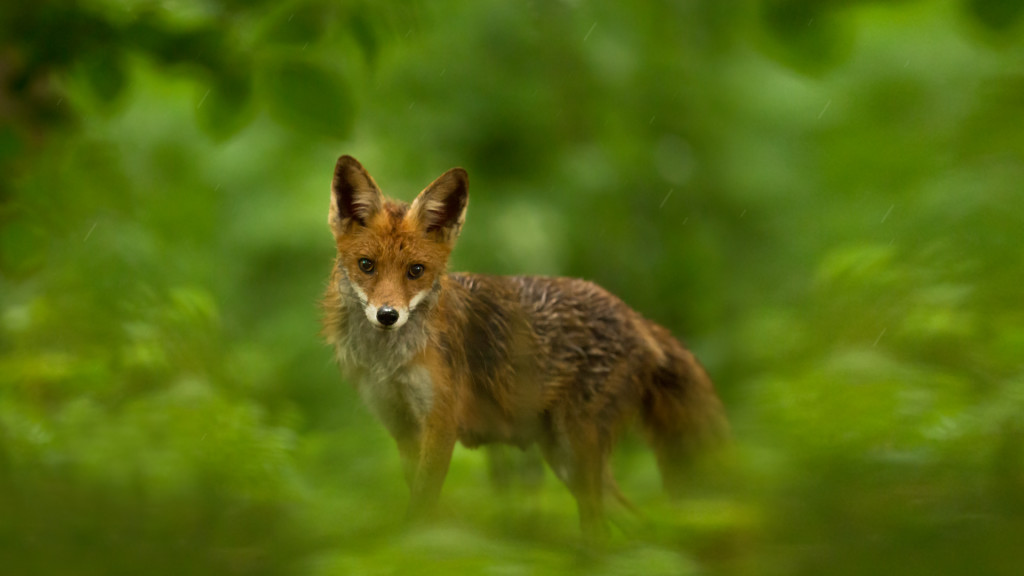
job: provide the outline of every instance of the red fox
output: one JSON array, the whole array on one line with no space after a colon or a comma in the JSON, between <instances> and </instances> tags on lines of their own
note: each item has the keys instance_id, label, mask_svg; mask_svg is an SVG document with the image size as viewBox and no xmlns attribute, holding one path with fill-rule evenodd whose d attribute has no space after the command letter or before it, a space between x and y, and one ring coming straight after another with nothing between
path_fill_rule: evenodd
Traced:
<instances>
[{"instance_id":1,"label":"red fox","mask_svg":"<svg viewBox=\"0 0 1024 576\"><path fill-rule=\"evenodd\" d=\"M432 182L410 204L388 199L358 161L348 155L339 157L333 175L328 222L336 243L337 256L324 301L324 334L342 368L366 404L396 441L411 494L409 514L414 517L428 513L438 500L456 441L468 447L499 441L525 448L536 443L553 471L576 498L583 534L592 535L606 531L603 506L605 493L627 504L616 486L608 460L616 436L631 416L638 415L656 456L666 490L678 491L686 462L695 450L723 438L728 428L723 409L709 377L695 358L664 328L642 317L618 298L593 283L576 279L521 276L508 277L447 273L447 262L464 223L468 200L468 175L462 168L451 169Z\"/></svg>"}]
</instances>

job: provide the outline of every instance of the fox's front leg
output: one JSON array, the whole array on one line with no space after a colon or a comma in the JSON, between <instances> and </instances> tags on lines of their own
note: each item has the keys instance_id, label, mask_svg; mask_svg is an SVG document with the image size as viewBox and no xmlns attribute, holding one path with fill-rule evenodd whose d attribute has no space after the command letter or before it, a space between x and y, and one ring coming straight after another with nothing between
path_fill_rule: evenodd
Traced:
<instances>
[{"instance_id":1,"label":"fox's front leg","mask_svg":"<svg viewBox=\"0 0 1024 576\"><path fill-rule=\"evenodd\" d=\"M439 414L431 414L421 428L417 438L398 443L411 493L407 517L415 519L427 516L435 509L447 473L457 437L456 427L450 419Z\"/></svg>"},{"instance_id":2,"label":"fox's front leg","mask_svg":"<svg viewBox=\"0 0 1024 576\"><path fill-rule=\"evenodd\" d=\"M420 438L419 434L407 434L397 438L396 441L399 450L403 474L407 486L411 491L420 457Z\"/></svg>"}]
</instances>

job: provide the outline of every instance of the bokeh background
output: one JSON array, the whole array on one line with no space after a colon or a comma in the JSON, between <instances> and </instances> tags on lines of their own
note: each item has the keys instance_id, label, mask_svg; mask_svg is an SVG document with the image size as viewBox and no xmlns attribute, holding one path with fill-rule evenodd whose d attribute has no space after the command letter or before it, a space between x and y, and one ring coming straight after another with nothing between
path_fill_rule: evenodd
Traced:
<instances>
[{"instance_id":1,"label":"bokeh background","mask_svg":"<svg viewBox=\"0 0 1024 576\"><path fill-rule=\"evenodd\" d=\"M1024 562L1024 3L1013 0L823 1L806 0L500 1L289 1L8 0L0 6L0 568L3 574L310 574L1019 574ZM342 152L358 157L390 195L407 200L441 172L458 164L470 171L472 202L452 268L481 272L573 275L595 280L673 331L698 353L715 379L734 425L735 446L700 474L684 502L667 502L641 439L629 435L615 454L620 483L645 514L642 520L613 510L613 540L604 552L580 551L574 501L530 453L457 450L436 525L409 529L400 522L406 500L396 449L340 376L319 338L318 302L334 255L326 218L331 168Z\"/></svg>"}]
</instances>

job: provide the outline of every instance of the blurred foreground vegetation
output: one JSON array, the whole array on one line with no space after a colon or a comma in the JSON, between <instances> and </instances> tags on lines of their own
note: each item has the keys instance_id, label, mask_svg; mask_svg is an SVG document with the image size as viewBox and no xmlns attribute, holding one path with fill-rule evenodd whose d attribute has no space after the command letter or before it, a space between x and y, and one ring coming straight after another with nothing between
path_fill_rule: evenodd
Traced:
<instances>
[{"instance_id":1,"label":"blurred foreground vegetation","mask_svg":"<svg viewBox=\"0 0 1024 576\"><path fill-rule=\"evenodd\" d=\"M690 574L1017 574L1024 563L1024 129L1024 4L1011 0L867 1L441 2L14 0L0 7L0 569L4 574L402 574L409 573ZM339 376L318 335L318 301L334 252L325 221L330 170L341 152L359 157L388 194L407 199L451 165L470 171L472 206L452 267L480 272L574 275L596 280L686 340L707 364L731 413L737 444L713 469L696 476L691 498L673 505L661 497L654 465L638 438L628 437L615 455L620 484L647 515L641 520L613 512L615 536L608 552L580 555L573 500L546 470L540 482L513 452L498 452L514 475L493 486L483 452L457 450L437 526L409 529L400 523L406 496L394 447Z\"/></svg>"}]
</instances>

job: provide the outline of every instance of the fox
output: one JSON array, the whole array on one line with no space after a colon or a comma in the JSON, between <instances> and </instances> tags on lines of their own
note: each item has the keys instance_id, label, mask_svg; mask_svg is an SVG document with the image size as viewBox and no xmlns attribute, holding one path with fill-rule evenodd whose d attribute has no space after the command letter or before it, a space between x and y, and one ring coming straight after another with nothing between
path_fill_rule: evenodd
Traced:
<instances>
[{"instance_id":1,"label":"fox","mask_svg":"<svg viewBox=\"0 0 1024 576\"><path fill-rule=\"evenodd\" d=\"M653 451L665 490L679 496L690 460L700 451L722 442L729 432L724 410L707 371L667 329L642 316L613 294L591 282L574 278L448 273L448 261L465 221L468 202L468 173L462 168L451 168L423 189L410 204L386 197L359 161L345 154L335 162L327 221L336 243L336 256L323 301L323 335L348 382L396 443L410 495L407 516L416 520L434 514L456 443L469 448L500 442L525 449L536 445L554 473L575 498L582 533L589 540L606 533L605 497L611 497L634 509L616 485L608 457L627 423L638 419Z\"/></svg>"}]
</instances>

